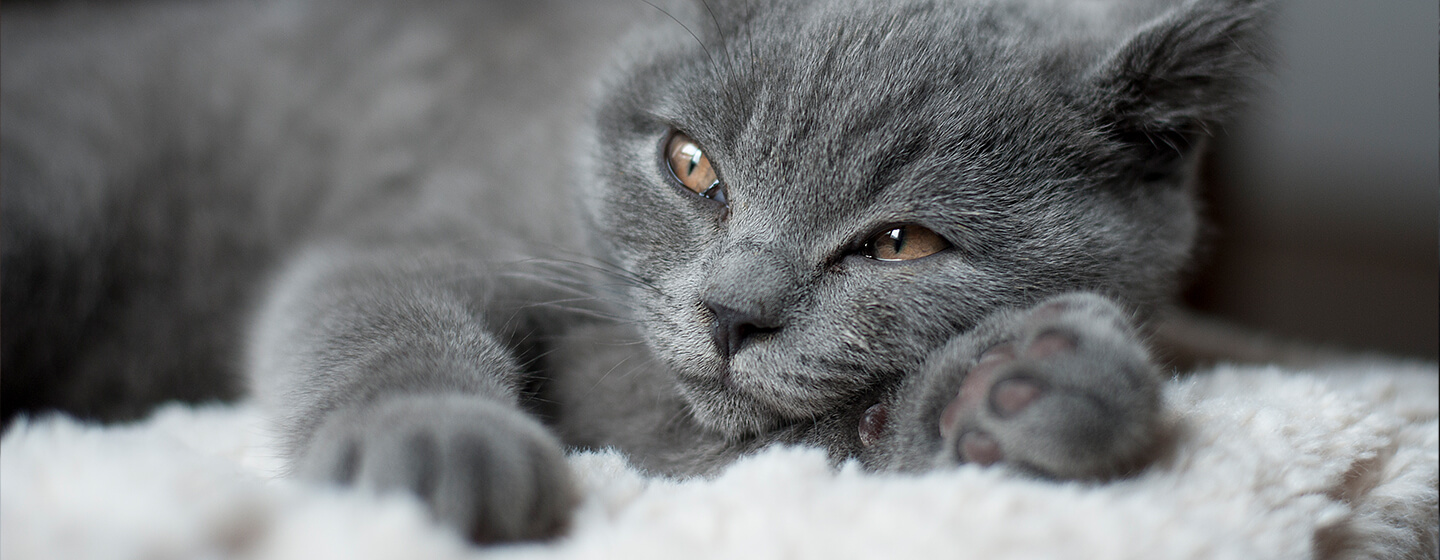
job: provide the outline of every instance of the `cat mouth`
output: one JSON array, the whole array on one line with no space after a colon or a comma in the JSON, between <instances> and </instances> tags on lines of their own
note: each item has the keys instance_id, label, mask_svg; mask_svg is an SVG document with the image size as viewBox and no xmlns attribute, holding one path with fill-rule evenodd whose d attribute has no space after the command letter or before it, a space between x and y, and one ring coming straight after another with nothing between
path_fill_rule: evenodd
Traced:
<instances>
[{"instance_id":1,"label":"cat mouth","mask_svg":"<svg viewBox=\"0 0 1440 560\"><path fill-rule=\"evenodd\" d=\"M682 372L677 376L679 381L695 390L722 394L747 400L754 400L749 390L743 386L740 380L745 374L734 369L729 360L721 362L709 372Z\"/></svg>"},{"instance_id":2,"label":"cat mouth","mask_svg":"<svg viewBox=\"0 0 1440 560\"><path fill-rule=\"evenodd\" d=\"M738 368L736 359L722 359L710 377L714 380L717 389L735 397L770 407L775 407L777 403L769 402L768 396L772 398L783 388L775 386L774 382L779 376L763 367L756 368L753 362L747 364L741 359Z\"/></svg>"},{"instance_id":3,"label":"cat mouth","mask_svg":"<svg viewBox=\"0 0 1440 560\"><path fill-rule=\"evenodd\" d=\"M736 380L736 373L728 359L720 367L717 373L721 387L727 392L744 394L745 392L739 385Z\"/></svg>"},{"instance_id":4,"label":"cat mouth","mask_svg":"<svg viewBox=\"0 0 1440 560\"><path fill-rule=\"evenodd\" d=\"M755 433L774 426L784 418L783 406L764 398L767 388L745 383L745 379L755 379L754 372L734 369L729 361L725 361L706 371L677 372L676 380L683 396L701 423L725 433L736 435Z\"/></svg>"},{"instance_id":5,"label":"cat mouth","mask_svg":"<svg viewBox=\"0 0 1440 560\"><path fill-rule=\"evenodd\" d=\"M748 391L734 382L734 378L727 373L724 377L718 376L706 379L682 378L680 385L681 393L694 417L700 424L731 437L743 437L763 432L785 423L785 417L770 405L755 397Z\"/></svg>"}]
</instances>

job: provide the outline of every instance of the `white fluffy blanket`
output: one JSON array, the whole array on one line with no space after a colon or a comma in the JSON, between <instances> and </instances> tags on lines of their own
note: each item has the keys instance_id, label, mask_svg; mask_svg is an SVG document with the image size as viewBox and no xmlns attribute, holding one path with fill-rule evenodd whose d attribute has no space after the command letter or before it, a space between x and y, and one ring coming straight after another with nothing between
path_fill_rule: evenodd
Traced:
<instances>
[{"instance_id":1,"label":"white fluffy blanket","mask_svg":"<svg viewBox=\"0 0 1440 560\"><path fill-rule=\"evenodd\" d=\"M834 472L816 450L780 448L740 461L715 478L680 481L646 478L613 453L579 453L570 460L586 494L569 535L555 542L476 549L430 523L418 503L406 497L307 485L273 476L278 465L254 407L168 407L138 425L102 427L56 418L18 423L0 441L0 554L6 560L38 558L293 558L297 559L542 558L987 558L1435 558L1437 543L1437 410L1440 406L1434 365L1415 368L1355 367L1341 375L1228 368L1172 382L1166 390L1176 430L1172 453L1139 477L1104 485L1034 481L972 466L921 476L866 475L852 465Z\"/></svg>"}]
</instances>

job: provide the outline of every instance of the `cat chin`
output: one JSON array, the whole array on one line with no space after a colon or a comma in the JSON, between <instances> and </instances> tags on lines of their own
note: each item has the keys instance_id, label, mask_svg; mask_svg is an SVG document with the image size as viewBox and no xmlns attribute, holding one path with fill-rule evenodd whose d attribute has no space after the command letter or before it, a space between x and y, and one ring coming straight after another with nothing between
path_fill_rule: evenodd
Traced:
<instances>
[{"instance_id":1,"label":"cat chin","mask_svg":"<svg viewBox=\"0 0 1440 560\"><path fill-rule=\"evenodd\" d=\"M688 405L693 417L703 426L731 438L737 439L768 431L787 423L788 419L778 410L744 393L742 389L727 385L719 377L697 378L681 376L677 379L681 395Z\"/></svg>"},{"instance_id":2,"label":"cat chin","mask_svg":"<svg viewBox=\"0 0 1440 560\"><path fill-rule=\"evenodd\" d=\"M811 421L841 404L848 393L836 394L806 390L785 380L788 376L776 374L792 365L787 363L771 364L750 359L741 359L727 364L712 356L710 360L700 362L676 360L670 361L670 370L679 393L687 405L692 417L701 425L732 439L740 439L803 421ZM736 364L743 365L739 370L731 370Z\"/></svg>"}]
</instances>

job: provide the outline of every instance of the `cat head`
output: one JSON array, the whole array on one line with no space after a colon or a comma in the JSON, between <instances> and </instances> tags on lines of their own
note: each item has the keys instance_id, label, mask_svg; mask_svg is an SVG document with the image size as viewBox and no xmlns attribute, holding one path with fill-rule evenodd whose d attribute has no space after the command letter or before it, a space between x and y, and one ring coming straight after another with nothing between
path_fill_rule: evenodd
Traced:
<instances>
[{"instance_id":1,"label":"cat head","mask_svg":"<svg viewBox=\"0 0 1440 560\"><path fill-rule=\"evenodd\" d=\"M1102 292L1143 310L1169 295L1191 249L1198 223L1189 180L1199 143L1233 107L1247 77L1256 73L1261 4L1242 0L1193 1L1173 6L990 2L701 2L633 38L597 105L590 176L578 188L600 253L638 278L621 294L655 356L667 363L700 422L736 436L819 417L860 402L912 371L929 352L999 308L1022 306L1062 291Z\"/></svg>"}]
</instances>

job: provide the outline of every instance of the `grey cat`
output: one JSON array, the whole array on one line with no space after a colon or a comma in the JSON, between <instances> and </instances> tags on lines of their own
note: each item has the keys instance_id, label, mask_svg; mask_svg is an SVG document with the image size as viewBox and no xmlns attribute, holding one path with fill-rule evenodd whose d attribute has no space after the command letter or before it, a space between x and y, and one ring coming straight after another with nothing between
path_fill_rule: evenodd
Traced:
<instances>
[{"instance_id":1,"label":"grey cat","mask_svg":"<svg viewBox=\"0 0 1440 560\"><path fill-rule=\"evenodd\" d=\"M1263 1L1193 0L1178 2L710 0L657 6L635 0L530 2L264 0L73 5L6 5L0 38L5 416L55 407L95 419L133 419L164 399L235 398L248 390L271 407L298 476L418 494L441 520L479 542L542 538L561 531L576 498L563 449L617 447L655 473L701 474L774 442L816 445L875 470L922 471L964 463L997 464L1045 478L1103 480L1142 469L1161 443L1160 372L1146 349L1144 324L1172 293L1197 235L1193 169L1205 136L1224 120L1257 67Z\"/></svg>"}]
</instances>

